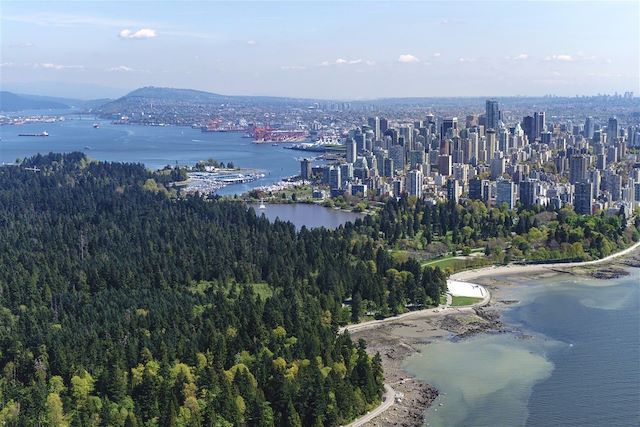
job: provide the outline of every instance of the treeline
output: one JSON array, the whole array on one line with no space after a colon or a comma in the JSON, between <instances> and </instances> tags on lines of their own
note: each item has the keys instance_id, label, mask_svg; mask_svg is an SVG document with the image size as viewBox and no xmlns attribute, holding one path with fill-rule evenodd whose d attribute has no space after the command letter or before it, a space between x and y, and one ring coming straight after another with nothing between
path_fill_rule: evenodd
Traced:
<instances>
[{"instance_id":1,"label":"treeline","mask_svg":"<svg viewBox=\"0 0 640 427\"><path fill-rule=\"evenodd\" d=\"M489 208L481 201L467 201L463 204L448 202L432 203L405 197L398 200L391 200L385 204L379 216L371 219L369 234L374 235L378 234L392 245L409 242L417 243L424 248L434 242L444 242L451 248L461 250L477 247L485 247L486 255L500 255L501 261L520 259L593 259L603 257L640 239L640 219L636 216L633 224L629 224L622 210L615 215L608 215L603 212L593 215L578 215L569 206L558 210L540 207L526 209L522 207L512 210L504 208Z\"/></svg>"},{"instance_id":2,"label":"treeline","mask_svg":"<svg viewBox=\"0 0 640 427\"><path fill-rule=\"evenodd\" d=\"M383 375L379 357L367 356L364 342L353 343L347 335L336 334L339 326L367 314L383 316L404 311L409 307L436 304L446 289L446 277L440 269L422 268L414 259L400 264L390 256L371 216L335 230L315 229L296 232L292 224L278 221L271 223L240 203L194 197L176 198L164 185L181 178L180 171L147 172L142 165L89 162L81 153L35 156L19 165L0 168L0 420L7 425L208 425L341 425L378 404L382 391ZM271 292L259 296L257 284L267 283Z\"/></svg>"}]
</instances>

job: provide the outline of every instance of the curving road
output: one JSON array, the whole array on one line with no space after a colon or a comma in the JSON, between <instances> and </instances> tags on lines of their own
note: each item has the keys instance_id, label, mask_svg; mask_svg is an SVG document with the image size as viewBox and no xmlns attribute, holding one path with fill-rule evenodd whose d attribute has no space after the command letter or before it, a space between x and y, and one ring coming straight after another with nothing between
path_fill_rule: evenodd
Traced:
<instances>
[{"instance_id":1,"label":"curving road","mask_svg":"<svg viewBox=\"0 0 640 427\"><path fill-rule=\"evenodd\" d=\"M391 386L387 384L384 385L385 390L385 394L383 396L383 402L377 407L374 410L367 413L358 419L347 425L344 427L357 427L362 426L371 421L376 417L388 409L394 404L395 400L395 392Z\"/></svg>"}]
</instances>

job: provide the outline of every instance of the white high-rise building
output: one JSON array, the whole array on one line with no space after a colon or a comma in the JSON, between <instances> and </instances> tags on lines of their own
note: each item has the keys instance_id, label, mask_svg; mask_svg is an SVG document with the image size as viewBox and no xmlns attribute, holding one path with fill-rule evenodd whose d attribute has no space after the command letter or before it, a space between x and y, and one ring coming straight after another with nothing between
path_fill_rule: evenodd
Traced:
<instances>
[{"instance_id":1,"label":"white high-rise building","mask_svg":"<svg viewBox=\"0 0 640 427\"><path fill-rule=\"evenodd\" d=\"M416 169L409 171L408 176L407 183L407 190L408 194L412 196L416 196L417 198L421 198L422 196L423 174L421 170Z\"/></svg>"}]
</instances>

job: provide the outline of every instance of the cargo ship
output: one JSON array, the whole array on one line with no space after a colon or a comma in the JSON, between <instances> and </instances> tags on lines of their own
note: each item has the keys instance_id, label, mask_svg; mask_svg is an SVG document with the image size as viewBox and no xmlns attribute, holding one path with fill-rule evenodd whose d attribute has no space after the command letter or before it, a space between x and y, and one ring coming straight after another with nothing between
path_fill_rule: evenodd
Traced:
<instances>
[{"instance_id":1,"label":"cargo ship","mask_svg":"<svg viewBox=\"0 0 640 427\"><path fill-rule=\"evenodd\" d=\"M44 131L45 132L37 133L26 133L20 134L17 136L28 137L47 137L49 136L48 132Z\"/></svg>"}]
</instances>

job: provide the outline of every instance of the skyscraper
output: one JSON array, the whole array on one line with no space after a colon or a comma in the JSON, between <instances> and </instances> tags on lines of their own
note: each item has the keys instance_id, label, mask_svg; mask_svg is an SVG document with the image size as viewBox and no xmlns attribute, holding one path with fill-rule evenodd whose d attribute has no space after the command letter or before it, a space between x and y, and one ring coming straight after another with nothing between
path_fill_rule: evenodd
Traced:
<instances>
[{"instance_id":1,"label":"skyscraper","mask_svg":"<svg viewBox=\"0 0 640 427\"><path fill-rule=\"evenodd\" d=\"M447 176L451 175L452 169L452 157L449 155L441 155L439 156L438 157L438 166L440 175Z\"/></svg>"},{"instance_id":2,"label":"skyscraper","mask_svg":"<svg viewBox=\"0 0 640 427\"><path fill-rule=\"evenodd\" d=\"M500 119L500 113L498 101L494 100L486 100L486 125L488 129L492 129L497 130Z\"/></svg>"},{"instance_id":3,"label":"skyscraper","mask_svg":"<svg viewBox=\"0 0 640 427\"><path fill-rule=\"evenodd\" d=\"M607 126L607 142L610 144L615 144L619 135L618 121L616 117L615 116L610 118L609 118Z\"/></svg>"},{"instance_id":4,"label":"skyscraper","mask_svg":"<svg viewBox=\"0 0 640 427\"><path fill-rule=\"evenodd\" d=\"M305 158L301 162L301 178L304 180L309 180L311 179L312 171L312 166L311 161Z\"/></svg>"},{"instance_id":5,"label":"skyscraper","mask_svg":"<svg viewBox=\"0 0 640 427\"><path fill-rule=\"evenodd\" d=\"M534 137L533 139L539 138L541 134L545 129L546 127L545 116L545 112L534 112L534 119L533 123L534 127L533 131Z\"/></svg>"},{"instance_id":6,"label":"skyscraper","mask_svg":"<svg viewBox=\"0 0 640 427\"><path fill-rule=\"evenodd\" d=\"M532 116L524 116L522 124L522 128L530 143L532 143L535 139L535 134L534 117Z\"/></svg>"},{"instance_id":7,"label":"skyscraper","mask_svg":"<svg viewBox=\"0 0 640 427\"><path fill-rule=\"evenodd\" d=\"M357 155L357 147L356 142L354 138L347 138L346 145L346 162L351 163L355 162Z\"/></svg>"},{"instance_id":8,"label":"skyscraper","mask_svg":"<svg viewBox=\"0 0 640 427\"><path fill-rule=\"evenodd\" d=\"M570 159L569 181L573 184L586 180L588 175L587 175L590 164L590 156L585 154L579 154L577 155L573 155Z\"/></svg>"},{"instance_id":9,"label":"skyscraper","mask_svg":"<svg viewBox=\"0 0 640 427\"><path fill-rule=\"evenodd\" d=\"M536 197L535 186L536 182L528 179L520 182L519 187L519 193L520 202L526 207L530 207L534 205Z\"/></svg>"},{"instance_id":10,"label":"skyscraper","mask_svg":"<svg viewBox=\"0 0 640 427\"><path fill-rule=\"evenodd\" d=\"M331 166L329 169L329 180L328 178L329 185L332 190L335 189L342 189L341 170L339 166Z\"/></svg>"},{"instance_id":11,"label":"skyscraper","mask_svg":"<svg viewBox=\"0 0 640 427\"><path fill-rule=\"evenodd\" d=\"M377 117L369 117L368 120L368 125L371 130L373 130L375 139L376 141L380 140L382 135L381 130L381 123L379 118Z\"/></svg>"},{"instance_id":12,"label":"skyscraper","mask_svg":"<svg viewBox=\"0 0 640 427\"><path fill-rule=\"evenodd\" d=\"M469 198L475 200L486 200L485 193L486 180L482 180L476 177L469 181Z\"/></svg>"},{"instance_id":13,"label":"skyscraper","mask_svg":"<svg viewBox=\"0 0 640 427\"><path fill-rule=\"evenodd\" d=\"M515 186L511 180L501 179L496 182L496 207L500 208L504 204L506 203L508 209L513 209L515 204L514 198Z\"/></svg>"},{"instance_id":14,"label":"skyscraper","mask_svg":"<svg viewBox=\"0 0 640 427\"><path fill-rule=\"evenodd\" d=\"M455 201L457 204L462 191L462 189L459 181L455 179L449 179L447 182L447 199L451 201Z\"/></svg>"},{"instance_id":15,"label":"skyscraper","mask_svg":"<svg viewBox=\"0 0 640 427\"><path fill-rule=\"evenodd\" d=\"M409 195L415 196L418 198L422 198L422 193L423 173L419 170L415 169L408 172L407 187L407 191Z\"/></svg>"},{"instance_id":16,"label":"skyscraper","mask_svg":"<svg viewBox=\"0 0 640 427\"><path fill-rule=\"evenodd\" d=\"M586 139L590 139L593 138L594 130L594 121L592 116L588 116L585 120L583 135Z\"/></svg>"},{"instance_id":17,"label":"skyscraper","mask_svg":"<svg viewBox=\"0 0 640 427\"><path fill-rule=\"evenodd\" d=\"M449 130L452 129L452 133L454 134L457 132L458 126L458 121L457 117L455 117L448 119L444 119L442 123L441 128L440 136L441 140L444 140L447 136L449 134Z\"/></svg>"},{"instance_id":18,"label":"skyscraper","mask_svg":"<svg viewBox=\"0 0 640 427\"><path fill-rule=\"evenodd\" d=\"M497 149L496 132L492 129L488 129L485 134L486 136L486 147L489 158L493 158L495 153Z\"/></svg>"},{"instance_id":19,"label":"skyscraper","mask_svg":"<svg viewBox=\"0 0 640 427\"><path fill-rule=\"evenodd\" d=\"M576 213L581 214L592 214L592 202L593 184L587 181L583 181L578 183L574 185L575 190L574 193L574 209Z\"/></svg>"}]
</instances>

